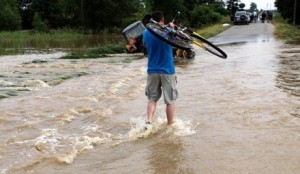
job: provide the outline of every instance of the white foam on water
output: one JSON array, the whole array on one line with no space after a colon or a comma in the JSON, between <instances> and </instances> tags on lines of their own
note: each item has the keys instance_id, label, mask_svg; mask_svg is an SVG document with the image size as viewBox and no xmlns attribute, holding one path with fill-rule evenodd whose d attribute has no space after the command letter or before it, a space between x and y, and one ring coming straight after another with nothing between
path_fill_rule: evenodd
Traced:
<instances>
[{"instance_id":1,"label":"white foam on water","mask_svg":"<svg viewBox=\"0 0 300 174\"><path fill-rule=\"evenodd\" d=\"M27 80L23 82L15 82L0 80L0 87L4 87L5 90L11 90L28 91L35 91L51 87L47 84L47 83L41 80Z\"/></svg>"},{"instance_id":2,"label":"white foam on water","mask_svg":"<svg viewBox=\"0 0 300 174\"><path fill-rule=\"evenodd\" d=\"M157 133L161 131L161 134L171 134L175 136L186 136L194 134L196 132L193 126L190 121L184 121L180 119L176 119L174 123L170 125L167 125L167 119L159 118L157 120L150 124L146 124L145 119L141 117L136 117L138 118L130 118L131 129L128 133L128 139L131 140L135 140L141 138L146 138L153 134Z\"/></svg>"},{"instance_id":3,"label":"white foam on water","mask_svg":"<svg viewBox=\"0 0 300 174\"><path fill-rule=\"evenodd\" d=\"M75 137L73 144L75 144L74 145L70 151L65 153L66 154L60 154L56 156L56 159L60 162L71 164L75 161L74 160L79 153L85 150L93 149L95 145L98 145L107 142L108 139L110 142L110 139L106 138L94 137L84 136L82 137Z\"/></svg>"},{"instance_id":4,"label":"white foam on water","mask_svg":"<svg viewBox=\"0 0 300 174\"><path fill-rule=\"evenodd\" d=\"M46 59L59 58L68 54L66 52L58 51L59 52L49 53L51 54L43 53L38 53L38 54L36 53L20 55L10 55L0 56L4 60L9 60L11 61L15 59L26 60L24 59L28 60L41 59Z\"/></svg>"},{"instance_id":5,"label":"white foam on water","mask_svg":"<svg viewBox=\"0 0 300 174\"><path fill-rule=\"evenodd\" d=\"M193 126L190 120L186 121L180 120L182 119L177 119L172 125L168 126L168 127L167 131L173 133L174 135L181 136L186 136L191 135L196 133L195 128L194 130L195 126L193 128Z\"/></svg>"},{"instance_id":6,"label":"white foam on water","mask_svg":"<svg viewBox=\"0 0 300 174\"><path fill-rule=\"evenodd\" d=\"M9 170L7 169L2 169L0 173L1 174L7 174L5 173Z\"/></svg>"},{"instance_id":7,"label":"white foam on water","mask_svg":"<svg viewBox=\"0 0 300 174\"><path fill-rule=\"evenodd\" d=\"M109 89L110 93L115 94L116 94L116 93L119 89L121 87L125 84L125 79L122 79L113 84L111 86Z\"/></svg>"},{"instance_id":8,"label":"white foam on water","mask_svg":"<svg viewBox=\"0 0 300 174\"><path fill-rule=\"evenodd\" d=\"M21 84L23 85L21 86L25 87L30 90L40 90L45 88L49 88L50 86L45 82L41 80L27 80Z\"/></svg>"},{"instance_id":9,"label":"white foam on water","mask_svg":"<svg viewBox=\"0 0 300 174\"><path fill-rule=\"evenodd\" d=\"M109 142L111 142L114 137L108 133L100 133L102 137L96 136L93 137L86 135L91 132L98 132L100 128L96 125L92 125L89 127L85 127L84 131L86 134L80 135L65 135L61 134L55 129L46 129L42 130L42 135L36 138L34 146L35 146L37 150L43 153L45 158L55 158L59 162L68 164L72 164L77 155L81 152L85 150L93 149L94 146Z\"/></svg>"},{"instance_id":10,"label":"white foam on water","mask_svg":"<svg viewBox=\"0 0 300 174\"><path fill-rule=\"evenodd\" d=\"M11 86L15 84L13 82L5 81L0 79L0 86L2 87Z\"/></svg>"},{"instance_id":11,"label":"white foam on water","mask_svg":"<svg viewBox=\"0 0 300 174\"><path fill-rule=\"evenodd\" d=\"M61 119L59 120L70 122L75 119L75 116L79 114L74 108L72 108L68 111L58 115L57 118Z\"/></svg>"},{"instance_id":12,"label":"white foam on water","mask_svg":"<svg viewBox=\"0 0 300 174\"><path fill-rule=\"evenodd\" d=\"M130 118L131 129L130 130L128 133L128 136L129 140L135 140L139 138L146 138L150 135L156 132L157 132L158 128L157 124L145 124L145 120L143 118L139 117L137 118Z\"/></svg>"},{"instance_id":13,"label":"white foam on water","mask_svg":"<svg viewBox=\"0 0 300 174\"><path fill-rule=\"evenodd\" d=\"M62 139L61 134L60 136L56 129L43 129L42 131L42 135L38 137L37 136L36 142L34 146L35 146L37 150L41 151L45 151L55 152L55 147L58 146L59 142L59 139Z\"/></svg>"}]
</instances>

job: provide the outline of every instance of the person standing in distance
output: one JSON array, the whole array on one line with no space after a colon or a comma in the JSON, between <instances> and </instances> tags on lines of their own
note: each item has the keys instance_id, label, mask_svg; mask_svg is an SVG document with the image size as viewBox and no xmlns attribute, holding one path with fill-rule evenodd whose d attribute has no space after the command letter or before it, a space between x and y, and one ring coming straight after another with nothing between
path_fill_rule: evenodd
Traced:
<instances>
[{"instance_id":1,"label":"person standing in distance","mask_svg":"<svg viewBox=\"0 0 300 174\"><path fill-rule=\"evenodd\" d=\"M165 42L159 39L151 33L146 29L145 29L143 33L143 43L147 50L148 59L147 68L147 83L145 93L148 98L147 113L147 119L146 123L151 124L154 119L154 115L156 108L157 102L163 94L166 107L166 113L167 117L168 125L172 124L174 122L175 102L178 96L178 92L176 87L177 81L175 74L175 69L173 57L173 47ZM164 18L163 13L159 11L156 11L151 14L152 19L156 21L161 24L164 24ZM170 23L169 25L174 28L174 24Z\"/></svg>"}]
</instances>

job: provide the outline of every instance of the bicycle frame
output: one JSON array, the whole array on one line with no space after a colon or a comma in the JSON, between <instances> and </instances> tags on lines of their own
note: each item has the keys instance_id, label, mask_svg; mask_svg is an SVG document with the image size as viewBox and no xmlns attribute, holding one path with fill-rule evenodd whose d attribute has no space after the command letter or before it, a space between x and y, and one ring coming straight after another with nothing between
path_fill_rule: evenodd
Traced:
<instances>
[{"instance_id":1,"label":"bicycle frame","mask_svg":"<svg viewBox=\"0 0 300 174\"><path fill-rule=\"evenodd\" d=\"M192 43L204 49L206 49L206 47L202 44L199 42L198 42L194 39L192 39ZM193 32L194 35L201 37L198 33Z\"/></svg>"},{"instance_id":2,"label":"bicycle frame","mask_svg":"<svg viewBox=\"0 0 300 174\"><path fill-rule=\"evenodd\" d=\"M150 23L147 24L146 27L150 32L160 39L174 46L175 47L186 50L191 49L190 42L215 55L221 58L226 59L227 57L226 53L224 52L219 48L204 38L199 34L186 28L180 28L182 27L176 25L177 30L174 29L170 27L163 25L160 24L152 19L150 19Z\"/></svg>"}]
</instances>

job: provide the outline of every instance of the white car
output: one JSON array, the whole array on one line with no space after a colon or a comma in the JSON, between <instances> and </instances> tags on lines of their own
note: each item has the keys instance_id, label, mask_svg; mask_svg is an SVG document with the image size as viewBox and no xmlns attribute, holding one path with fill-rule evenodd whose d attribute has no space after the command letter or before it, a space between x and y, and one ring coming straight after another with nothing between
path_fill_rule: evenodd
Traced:
<instances>
[{"instance_id":1,"label":"white car","mask_svg":"<svg viewBox=\"0 0 300 174\"><path fill-rule=\"evenodd\" d=\"M234 20L234 24L249 24L250 22L250 16L248 12L246 11L238 11L235 13Z\"/></svg>"}]
</instances>

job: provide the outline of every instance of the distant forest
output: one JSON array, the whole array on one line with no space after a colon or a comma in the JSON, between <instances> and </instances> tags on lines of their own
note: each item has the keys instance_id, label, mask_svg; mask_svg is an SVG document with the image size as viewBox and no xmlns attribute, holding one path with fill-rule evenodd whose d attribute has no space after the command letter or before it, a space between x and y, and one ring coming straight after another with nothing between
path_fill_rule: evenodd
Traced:
<instances>
[{"instance_id":1,"label":"distant forest","mask_svg":"<svg viewBox=\"0 0 300 174\"><path fill-rule=\"evenodd\" d=\"M219 22L223 17L232 15L237 10L243 6L240 0L152 0L0 0L0 31L30 30L47 31L51 29L58 29L67 28L85 31L89 30L94 32L105 30L112 32L116 29L122 28L133 22L142 19L145 14L154 11L163 11L167 22L171 20L178 10L181 12L181 22L192 27L200 27L209 24ZM296 9L300 9L300 1L294 9L294 5L295 0L276 0L275 4L282 16L290 21L293 21L294 11ZM251 3L250 11L256 10L256 3ZM297 10L296 16L300 16L299 10ZM296 18L297 24L299 24L300 20Z\"/></svg>"}]
</instances>

